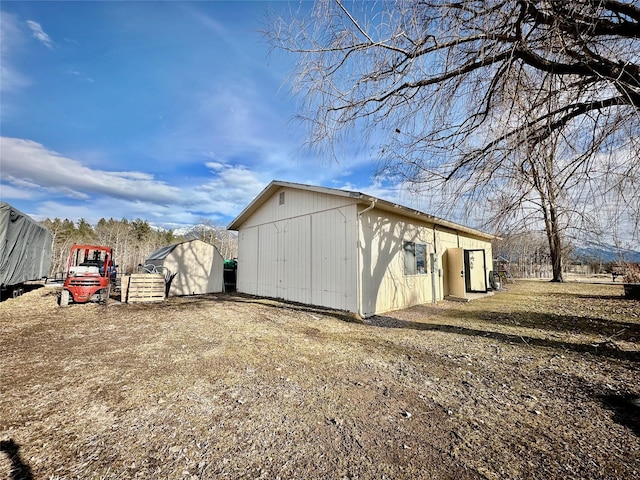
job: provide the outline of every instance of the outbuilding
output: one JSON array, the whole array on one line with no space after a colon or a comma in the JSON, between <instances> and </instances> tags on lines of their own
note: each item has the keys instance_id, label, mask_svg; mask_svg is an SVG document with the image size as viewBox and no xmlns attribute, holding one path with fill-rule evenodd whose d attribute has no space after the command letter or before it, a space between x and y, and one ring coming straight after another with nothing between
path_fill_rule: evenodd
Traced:
<instances>
[{"instance_id":1,"label":"outbuilding","mask_svg":"<svg viewBox=\"0 0 640 480\"><path fill-rule=\"evenodd\" d=\"M357 313L364 317L448 298L464 300L488 292L490 263L492 258L491 241L495 236L391 202L358 192L279 181L272 181L227 227L238 232L237 290L244 293L333 308Z\"/></svg>"},{"instance_id":2,"label":"outbuilding","mask_svg":"<svg viewBox=\"0 0 640 480\"><path fill-rule=\"evenodd\" d=\"M148 269L153 264L168 280L168 295L190 295L223 292L224 287L223 274L224 260L218 249L213 245L198 239L194 239L163 247L153 252L147 259L145 263Z\"/></svg>"}]
</instances>

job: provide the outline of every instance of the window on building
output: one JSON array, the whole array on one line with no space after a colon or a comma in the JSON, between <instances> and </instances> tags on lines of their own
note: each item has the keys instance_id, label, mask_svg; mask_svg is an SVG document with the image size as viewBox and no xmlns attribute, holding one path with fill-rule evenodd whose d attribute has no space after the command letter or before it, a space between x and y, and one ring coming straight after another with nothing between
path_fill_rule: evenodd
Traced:
<instances>
[{"instance_id":1,"label":"window on building","mask_svg":"<svg viewBox=\"0 0 640 480\"><path fill-rule=\"evenodd\" d=\"M420 244L413 242L403 242L404 258L404 271L405 275L427 274L427 249L425 244Z\"/></svg>"},{"instance_id":2,"label":"window on building","mask_svg":"<svg viewBox=\"0 0 640 480\"><path fill-rule=\"evenodd\" d=\"M285 202L285 193L284 191L279 193L279 205L283 205Z\"/></svg>"}]
</instances>

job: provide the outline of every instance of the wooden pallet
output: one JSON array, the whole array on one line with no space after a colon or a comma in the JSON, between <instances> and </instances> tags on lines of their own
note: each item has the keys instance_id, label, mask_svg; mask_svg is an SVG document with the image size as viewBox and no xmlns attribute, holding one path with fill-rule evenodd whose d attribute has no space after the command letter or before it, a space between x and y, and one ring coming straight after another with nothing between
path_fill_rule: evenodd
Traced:
<instances>
[{"instance_id":1,"label":"wooden pallet","mask_svg":"<svg viewBox=\"0 0 640 480\"><path fill-rule=\"evenodd\" d=\"M154 302L162 302L165 298L165 277L161 274L133 274L131 275L122 277L122 289L121 287L122 302L131 303Z\"/></svg>"}]
</instances>

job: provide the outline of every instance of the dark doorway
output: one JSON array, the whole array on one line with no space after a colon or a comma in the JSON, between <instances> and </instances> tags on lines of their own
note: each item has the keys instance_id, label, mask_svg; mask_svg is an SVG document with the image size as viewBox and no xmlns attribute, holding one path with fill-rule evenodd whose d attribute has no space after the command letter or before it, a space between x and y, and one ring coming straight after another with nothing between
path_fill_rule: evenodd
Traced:
<instances>
[{"instance_id":1,"label":"dark doorway","mask_svg":"<svg viewBox=\"0 0 640 480\"><path fill-rule=\"evenodd\" d=\"M464 262L465 282L466 292L473 293L487 293L486 270L485 250L479 249L477 250L464 250Z\"/></svg>"}]
</instances>

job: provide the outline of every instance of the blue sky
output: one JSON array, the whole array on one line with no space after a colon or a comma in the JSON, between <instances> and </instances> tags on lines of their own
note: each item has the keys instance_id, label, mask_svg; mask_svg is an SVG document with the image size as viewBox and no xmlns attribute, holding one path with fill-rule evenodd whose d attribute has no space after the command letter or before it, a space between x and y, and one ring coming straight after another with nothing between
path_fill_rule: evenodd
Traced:
<instances>
[{"instance_id":1,"label":"blue sky","mask_svg":"<svg viewBox=\"0 0 640 480\"><path fill-rule=\"evenodd\" d=\"M0 199L36 218L83 218L94 224L101 218L141 218L164 228L177 228L207 219L217 225L226 225L273 179L358 190L399 202L397 190L373 180L375 160L364 152L332 162L317 160L303 146L305 131L292 120L297 102L289 93L286 81L293 59L279 52L272 53L258 29L265 23L265 10L289 8L289 2L241 1L179 2L1 2L0 150Z\"/></svg>"}]
</instances>

